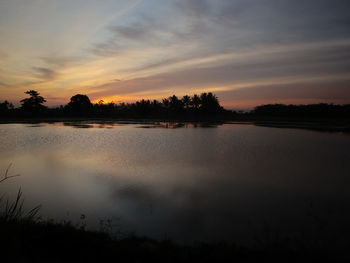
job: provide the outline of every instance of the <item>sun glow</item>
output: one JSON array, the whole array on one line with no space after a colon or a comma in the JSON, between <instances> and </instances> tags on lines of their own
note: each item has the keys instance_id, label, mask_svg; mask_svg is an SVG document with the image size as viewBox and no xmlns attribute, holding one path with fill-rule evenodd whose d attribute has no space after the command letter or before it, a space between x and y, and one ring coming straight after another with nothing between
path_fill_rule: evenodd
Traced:
<instances>
[{"instance_id":1,"label":"sun glow","mask_svg":"<svg viewBox=\"0 0 350 263\"><path fill-rule=\"evenodd\" d=\"M91 101L91 103L96 104L102 104L117 103L117 99L114 97L110 97L112 98L99 98Z\"/></svg>"}]
</instances>

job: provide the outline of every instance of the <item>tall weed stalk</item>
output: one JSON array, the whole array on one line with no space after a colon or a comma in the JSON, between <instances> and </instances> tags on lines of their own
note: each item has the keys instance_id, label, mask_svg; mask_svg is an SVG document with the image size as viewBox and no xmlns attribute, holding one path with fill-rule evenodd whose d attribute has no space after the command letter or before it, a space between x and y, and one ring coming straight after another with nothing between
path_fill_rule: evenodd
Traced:
<instances>
[{"instance_id":1,"label":"tall weed stalk","mask_svg":"<svg viewBox=\"0 0 350 263\"><path fill-rule=\"evenodd\" d=\"M41 205L36 206L26 213L23 208L24 202L23 193L20 187L14 200L10 201L8 197L4 201L4 196L0 197L0 221L4 222L23 221L37 221L41 218L38 215ZM0 179L0 183L8 179L19 176L19 174L14 175L10 176L9 171L12 165L11 163L7 168L5 172L4 177Z\"/></svg>"}]
</instances>

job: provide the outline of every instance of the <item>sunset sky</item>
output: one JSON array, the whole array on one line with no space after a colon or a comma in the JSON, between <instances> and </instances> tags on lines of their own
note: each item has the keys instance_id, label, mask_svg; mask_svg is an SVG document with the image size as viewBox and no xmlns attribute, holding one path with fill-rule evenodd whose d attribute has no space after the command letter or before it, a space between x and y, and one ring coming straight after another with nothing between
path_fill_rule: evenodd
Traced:
<instances>
[{"instance_id":1,"label":"sunset sky","mask_svg":"<svg viewBox=\"0 0 350 263\"><path fill-rule=\"evenodd\" d=\"M47 100L46 105L53 106L67 103L70 97L78 93L87 95L94 101L130 102L139 99L158 99L175 94L179 96L210 91L216 94L224 107L244 109L267 103L350 103L350 0L344 0L46 0L0 0L0 102L6 99L18 106L26 90L37 89Z\"/></svg>"}]
</instances>

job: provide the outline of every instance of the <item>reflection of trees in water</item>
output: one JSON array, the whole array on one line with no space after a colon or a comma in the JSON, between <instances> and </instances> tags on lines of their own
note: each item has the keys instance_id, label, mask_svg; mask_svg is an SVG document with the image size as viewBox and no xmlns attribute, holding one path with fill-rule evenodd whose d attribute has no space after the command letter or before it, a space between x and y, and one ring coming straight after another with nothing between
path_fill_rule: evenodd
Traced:
<instances>
[{"instance_id":1,"label":"reflection of trees in water","mask_svg":"<svg viewBox=\"0 0 350 263\"><path fill-rule=\"evenodd\" d=\"M65 122L64 121L63 126L66 126L76 128L99 128L110 129L114 127L115 126L120 125L116 122L81 122L77 121L79 122Z\"/></svg>"},{"instance_id":2,"label":"reflection of trees in water","mask_svg":"<svg viewBox=\"0 0 350 263\"><path fill-rule=\"evenodd\" d=\"M64 126L67 126L75 128L94 128L94 125L92 124L85 124L77 122L78 123L72 122L68 122L70 123L63 123Z\"/></svg>"},{"instance_id":3,"label":"reflection of trees in water","mask_svg":"<svg viewBox=\"0 0 350 263\"><path fill-rule=\"evenodd\" d=\"M168 129L187 128L215 128L220 125L221 125L225 124L223 122L221 123L195 123L197 122L190 123L168 122L160 122L162 123L157 123L153 124L145 125L138 126L138 128L163 128Z\"/></svg>"},{"instance_id":4,"label":"reflection of trees in water","mask_svg":"<svg viewBox=\"0 0 350 263\"><path fill-rule=\"evenodd\" d=\"M143 128L147 129L156 128L172 129L185 128L215 128L219 126L224 124L224 122L217 122L213 123L209 122L186 122L188 123L182 122L145 122L147 123L139 122L125 122L121 121L113 122L86 121L85 121L71 121L73 122L54 123L49 125L62 126L77 128L95 128L112 129L113 127L130 124L134 125L138 125L137 128ZM43 124L33 124L29 127L43 127Z\"/></svg>"}]
</instances>

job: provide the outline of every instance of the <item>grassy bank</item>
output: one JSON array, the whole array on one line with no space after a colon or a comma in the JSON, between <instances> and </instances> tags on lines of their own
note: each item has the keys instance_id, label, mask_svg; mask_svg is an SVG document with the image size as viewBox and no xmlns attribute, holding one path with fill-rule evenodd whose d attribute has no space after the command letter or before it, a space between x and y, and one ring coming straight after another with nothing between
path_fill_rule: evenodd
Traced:
<instances>
[{"instance_id":1,"label":"grassy bank","mask_svg":"<svg viewBox=\"0 0 350 263\"><path fill-rule=\"evenodd\" d=\"M130 234L116 237L107 232L101 231L90 231L85 229L85 225L75 225L68 221L58 222L47 220L42 220L39 215L39 206L24 213L21 191L19 191L16 199L12 202L1 200L0 227L1 262L105 262L109 261L122 262L319 262L347 262L350 258L343 248L338 251L338 245L333 243L333 239L318 237L325 236L321 227L316 236L309 237L301 235L297 237L281 237L269 231L262 236L256 238L255 244L249 247L227 242L217 243L201 243L197 242L190 245L177 244L169 240L157 240L146 237L141 237Z\"/></svg>"},{"instance_id":2,"label":"grassy bank","mask_svg":"<svg viewBox=\"0 0 350 263\"><path fill-rule=\"evenodd\" d=\"M297 247L289 240L285 240L275 243L260 243L251 248L243 247L235 244L221 243L197 243L189 246L176 244L169 240L156 240L145 237L130 236L119 239L110 237L108 233L88 231L74 227L69 223L37 222L25 220L0 222L0 230L1 262L100 262L108 261L123 262L308 262L316 260L325 260L331 262L337 261L328 257L324 250L311 250L302 244Z\"/></svg>"}]
</instances>

